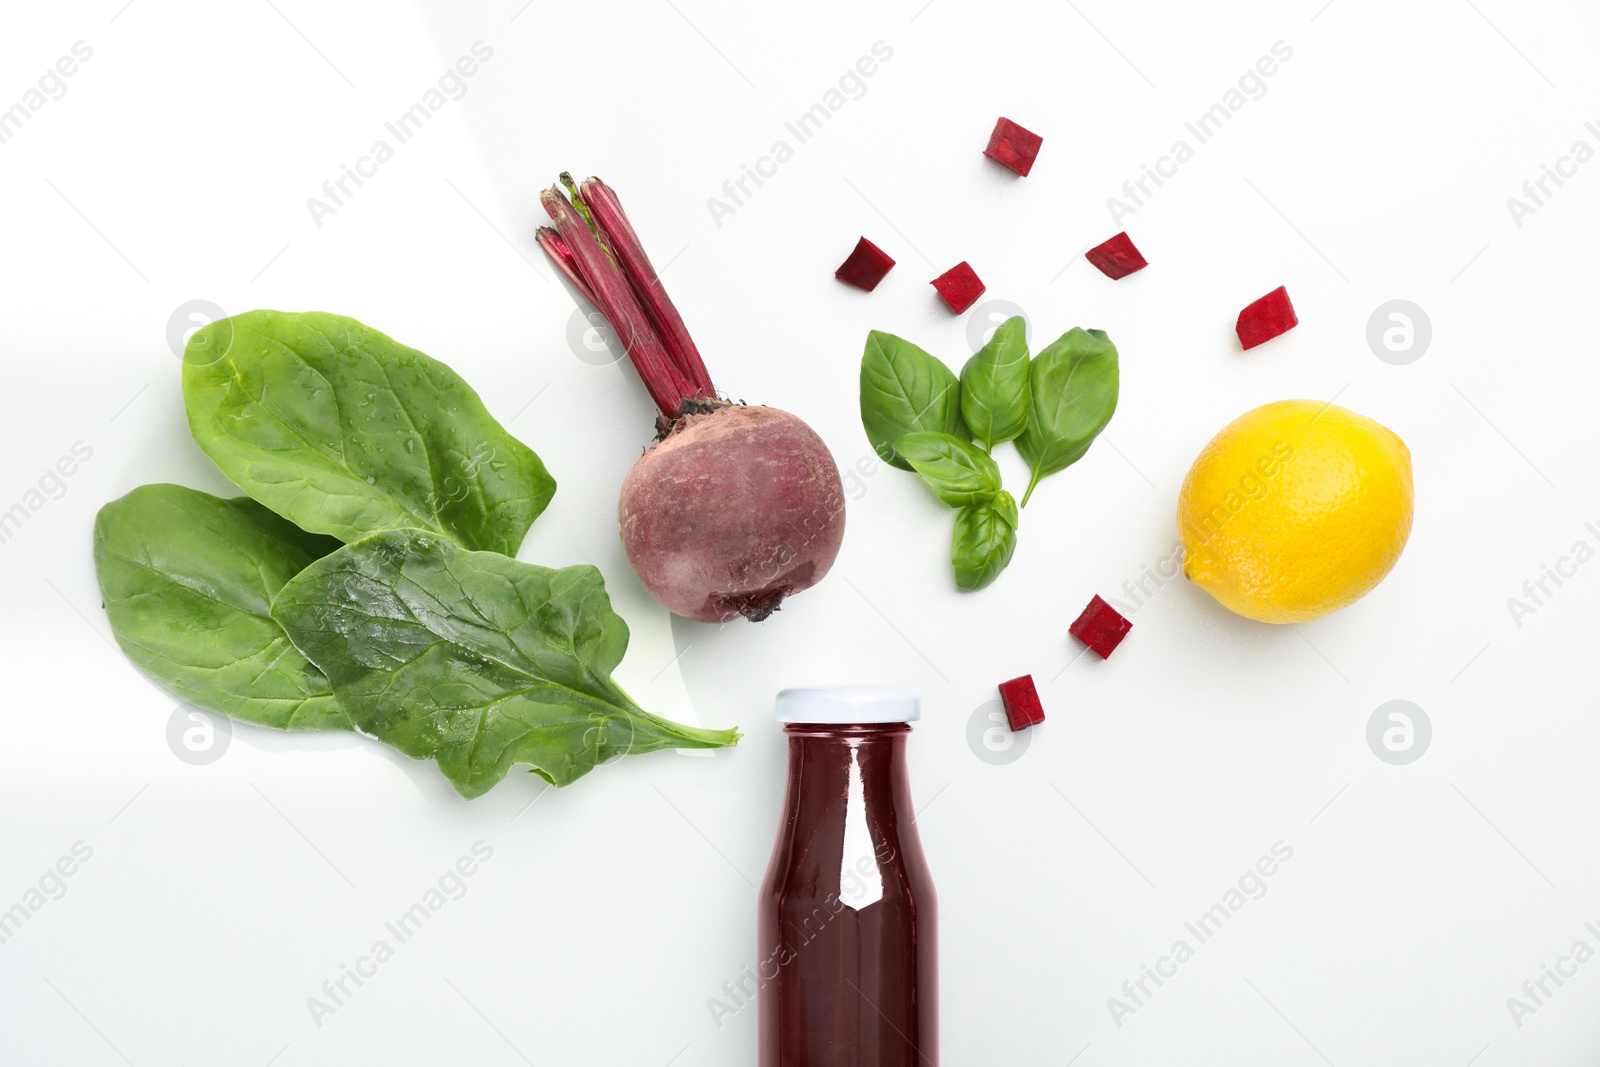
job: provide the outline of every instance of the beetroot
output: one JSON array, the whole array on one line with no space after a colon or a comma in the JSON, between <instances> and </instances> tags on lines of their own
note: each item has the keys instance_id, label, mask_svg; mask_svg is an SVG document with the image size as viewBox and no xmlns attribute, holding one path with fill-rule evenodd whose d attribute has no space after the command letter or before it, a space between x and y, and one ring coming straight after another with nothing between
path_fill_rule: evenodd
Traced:
<instances>
[{"instance_id":1,"label":"beetroot","mask_svg":"<svg viewBox=\"0 0 1600 1067\"><path fill-rule=\"evenodd\" d=\"M1014 732L1043 722L1045 717L1032 675L1025 675L1000 684L999 689L1006 712L1010 730Z\"/></svg>"},{"instance_id":2,"label":"beetroot","mask_svg":"<svg viewBox=\"0 0 1600 1067\"><path fill-rule=\"evenodd\" d=\"M863 236L848 258L836 271L836 278L867 291L872 291L895 264L894 260Z\"/></svg>"},{"instance_id":3,"label":"beetroot","mask_svg":"<svg viewBox=\"0 0 1600 1067\"><path fill-rule=\"evenodd\" d=\"M1147 266L1147 262L1124 231L1087 251L1084 256L1099 270L1113 280L1120 279Z\"/></svg>"},{"instance_id":4,"label":"beetroot","mask_svg":"<svg viewBox=\"0 0 1600 1067\"><path fill-rule=\"evenodd\" d=\"M1069 627L1069 633L1080 641L1101 658L1106 660L1131 629L1131 621L1124 617L1096 594L1080 615Z\"/></svg>"},{"instance_id":5,"label":"beetroot","mask_svg":"<svg viewBox=\"0 0 1600 1067\"><path fill-rule=\"evenodd\" d=\"M1285 287L1281 286L1246 306L1239 314L1236 323L1236 332L1244 349L1248 350L1280 335L1298 324L1298 319L1290 301Z\"/></svg>"},{"instance_id":6,"label":"beetroot","mask_svg":"<svg viewBox=\"0 0 1600 1067\"><path fill-rule=\"evenodd\" d=\"M1020 176L1027 176L1042 144L1043 138L1002 116L998 120L983 154L1007 167Z\"/></svg>"},{"instance_id":7,"label":"beetroot","mask_svg":"<svg viewBox=\"0 0 1600 1067\"><path fill-rule=\"evenodd\" d=\"M759 621L776 609L785 596L812 586L832 564L842 541L844 499L838 472L824 443L801 419L775 408L729 406L708 413L686 415L669 436L645 453L626 476L619 501L619 530L629 559L644 586L673 613L704 621L724 621L740 615Z\"/></svg>"},{"instance_id":8,"label":"beetroot","mask_svg":"<svg viewBox=\"0 0 1600 1067\"><path fill-rule=\"evenodd\" d=\"M953 312L959 314L967 310L987 288L965 260L935 279L931 283Z\"/></svg>"},{"instance_id":9,"label":"beetroot","mask_svg":"<svg viewBox=\"0 0 1600 1067\"><path fill-rule=\"evenodd\" d=\"M696 348L612 190L595 177L578 184L563 173L567 196L554 187L541 193L542 204L556 225L538 230L540 247L578 292L607 318L658 409L657 439L625 477L618 508L619 531L628 560L647 592L674 613L706 622L726 621L741 615L756 622L767 618L787 596L811 587L829 571L838 552L844 531L844 496L839 472L823 440L797 417L775 408L734 404L720 397Z\"/></svg>"}]
</instances>

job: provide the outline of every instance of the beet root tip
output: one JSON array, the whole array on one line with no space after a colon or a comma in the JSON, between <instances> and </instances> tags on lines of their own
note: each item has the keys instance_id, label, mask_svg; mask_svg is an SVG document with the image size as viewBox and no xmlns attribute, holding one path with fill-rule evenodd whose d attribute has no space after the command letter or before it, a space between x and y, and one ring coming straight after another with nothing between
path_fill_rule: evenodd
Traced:
<instances>
[{"instance_id":1,"label":"beet root tip","mask_svg":"<svg viewBox=\"0 0 1600 1067\"><path fill-rule=\"evenodd\" d=\"M724 598L723 607L753 622L762 622L780 609L782 601L793 590L786 585L775 589L761 593Z\"/></svg>"}]
</instances>

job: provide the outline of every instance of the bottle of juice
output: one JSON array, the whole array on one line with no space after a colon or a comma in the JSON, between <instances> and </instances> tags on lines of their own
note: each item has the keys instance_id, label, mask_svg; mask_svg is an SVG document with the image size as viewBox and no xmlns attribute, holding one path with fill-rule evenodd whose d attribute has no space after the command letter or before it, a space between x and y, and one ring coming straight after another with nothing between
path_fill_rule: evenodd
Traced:
<instances>
[{"instance_id":1,"label":"bottle of juice","mask_svg":"<svg viewBox=\"0 0 1600 1067\"><path fill-rule=\"evenodd\" d=\"M789 739L784 813L758 903L759 1067L938 1067L936 897L915 824L907 774L906 744L921 707L915 692L897 687L851 686L783 690L777 697L777 714Z\"/></svg>"}]
</instances>

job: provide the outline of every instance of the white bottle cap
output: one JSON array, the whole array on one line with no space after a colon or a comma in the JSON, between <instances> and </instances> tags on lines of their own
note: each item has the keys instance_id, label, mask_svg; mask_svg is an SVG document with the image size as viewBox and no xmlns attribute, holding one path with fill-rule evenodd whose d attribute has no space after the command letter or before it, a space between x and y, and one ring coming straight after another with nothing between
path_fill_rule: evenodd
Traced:
<instances>
[{"instance_id":1,"label":"white bottle cap","mask_svg":"<svg viewBox=\"0 0 1600 1067\"><path fill-rule=\"evenodd\" d=\"M914 690L894 686L854 685L798 688L790 688L780 691L776 699L776 715L781 722L836 725L910 722L920 719L920 700Z\"/></svg>"}]
</instances>

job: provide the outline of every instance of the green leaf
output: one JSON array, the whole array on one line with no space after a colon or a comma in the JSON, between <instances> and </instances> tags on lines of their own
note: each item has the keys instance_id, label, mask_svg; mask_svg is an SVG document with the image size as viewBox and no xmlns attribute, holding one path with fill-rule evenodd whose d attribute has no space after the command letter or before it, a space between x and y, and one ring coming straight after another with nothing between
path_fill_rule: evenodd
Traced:
<instances>
[{"instance_id":1,"label":"green leaf","mask_svg":"<svg viewBox=\"0 0 1600 1067\"><path fill-rule=\"evenodd\" d=\"M1039 354L1030 367L1030 394L1028 426L1015 443L1033 474L1022 501L1024 508L1036 484L1044 477L1062 470L1081 458L1112 417L1117 404L1119 379L1117 350L1103 331L1074 328Z\"/></svg>"},{"instance_id":2,"label":"green leaf","mask_svg":"<svg viewBox=\"0 0 1600 1067\"><path fill-rule=\"evenodd\" d=\"M626 624L613 612L599 571L585 564L557 570L526 564L496 553L466 551L426 531L385 532L342 548L306 569L279 592L272 611L299 648L325 672L357 728L416 758L432 758L464 797L478 796L500 781L514 764L526 764L555 786L568 784L611 757L666 748L714 748L736 743L737 731L711 731L669 722L644 713L610 678L629 642Z\"/></svg>"},{"instance_id":3,"label":"green leaf","mask_svg":"<svg viewBox=\"0 0 1600 1067\"><path fill-rule=\"evenodd\" d=\"M924 431L908 434L900 439L898 449L943 502L954 508L992 500L1001 487L1001 476L994 459L974 445L948 434Z\"/></svg>"},{"instance_id":4,"label":"green leaf","mask_svg":"<svg viewBox=\"0 0 1600 1067\"><path fill-rule=\"evenodd\" d=\"M952 561L958 588L969 591L980 589L990 584L1009 563L1015 548L1018 519L1017 504L1010 494L1002 490L990 502L970 504L957 513L952 546Z\"/></svg>"},{"instance_id":5,"label":"green leaf","mask_svg":"<svg viewBox=\"0 0 1600 1067\"><path fill-rule=\"evenodd\" d=\"M939 360L910 342L877 330L869 332L860 370L860 407L864 429L879 457L893 466L909 471L913 468L899 452L897 442L908 433L933 430L967 440L970 436L961 418L960 384L953 372Z\"/></svg>"},{"instance_id":6,"label":"green leaf","mask_svg":"<svg viewBox=\"0 0 1600 1067\"><path fill-rule=\"evenodd\" d=\"M183 389L190 428L197 442L230 479L262 503L305 530L332 535L346 543L388 528L419 528L447 535L465 547L515 554L530 524L549 502L556 486L538 457L496 422L471 387L443 364L349 318L320 312L300 314L257 310L211 323L191 336L184 356Z\"/></svg>"},{"instance_id":7,"label":"green leaf","mask_svg":"<svg viewBox=\"0 0 1600 1067\"><path fill-rule=\"evenodd\" d=\"M1018 437L1027 426L1029 389L1029 356L1026 340L1026 323L1022 316L1011 316L996 329L990 341L967 361L961 372L961 410L964 422L975 440L986 448Z\"/></svg>"},{"instance_id":8,"label":"green leaf","mask_svg":"<svg viewBox=\"0 0 1600 1067\"><path fill-rule=\"evenodd\" d=\"M176 485L156 484L141 487L101 508L94 527L94 557L105 608L118 643L133 662L186 701L249 722L286 729L350 729L322 673L294 647L270 613L271 599L293 575L339 545L335 540L307 534L248 498L226 500Z\"/></svg>"}]
</instances>

